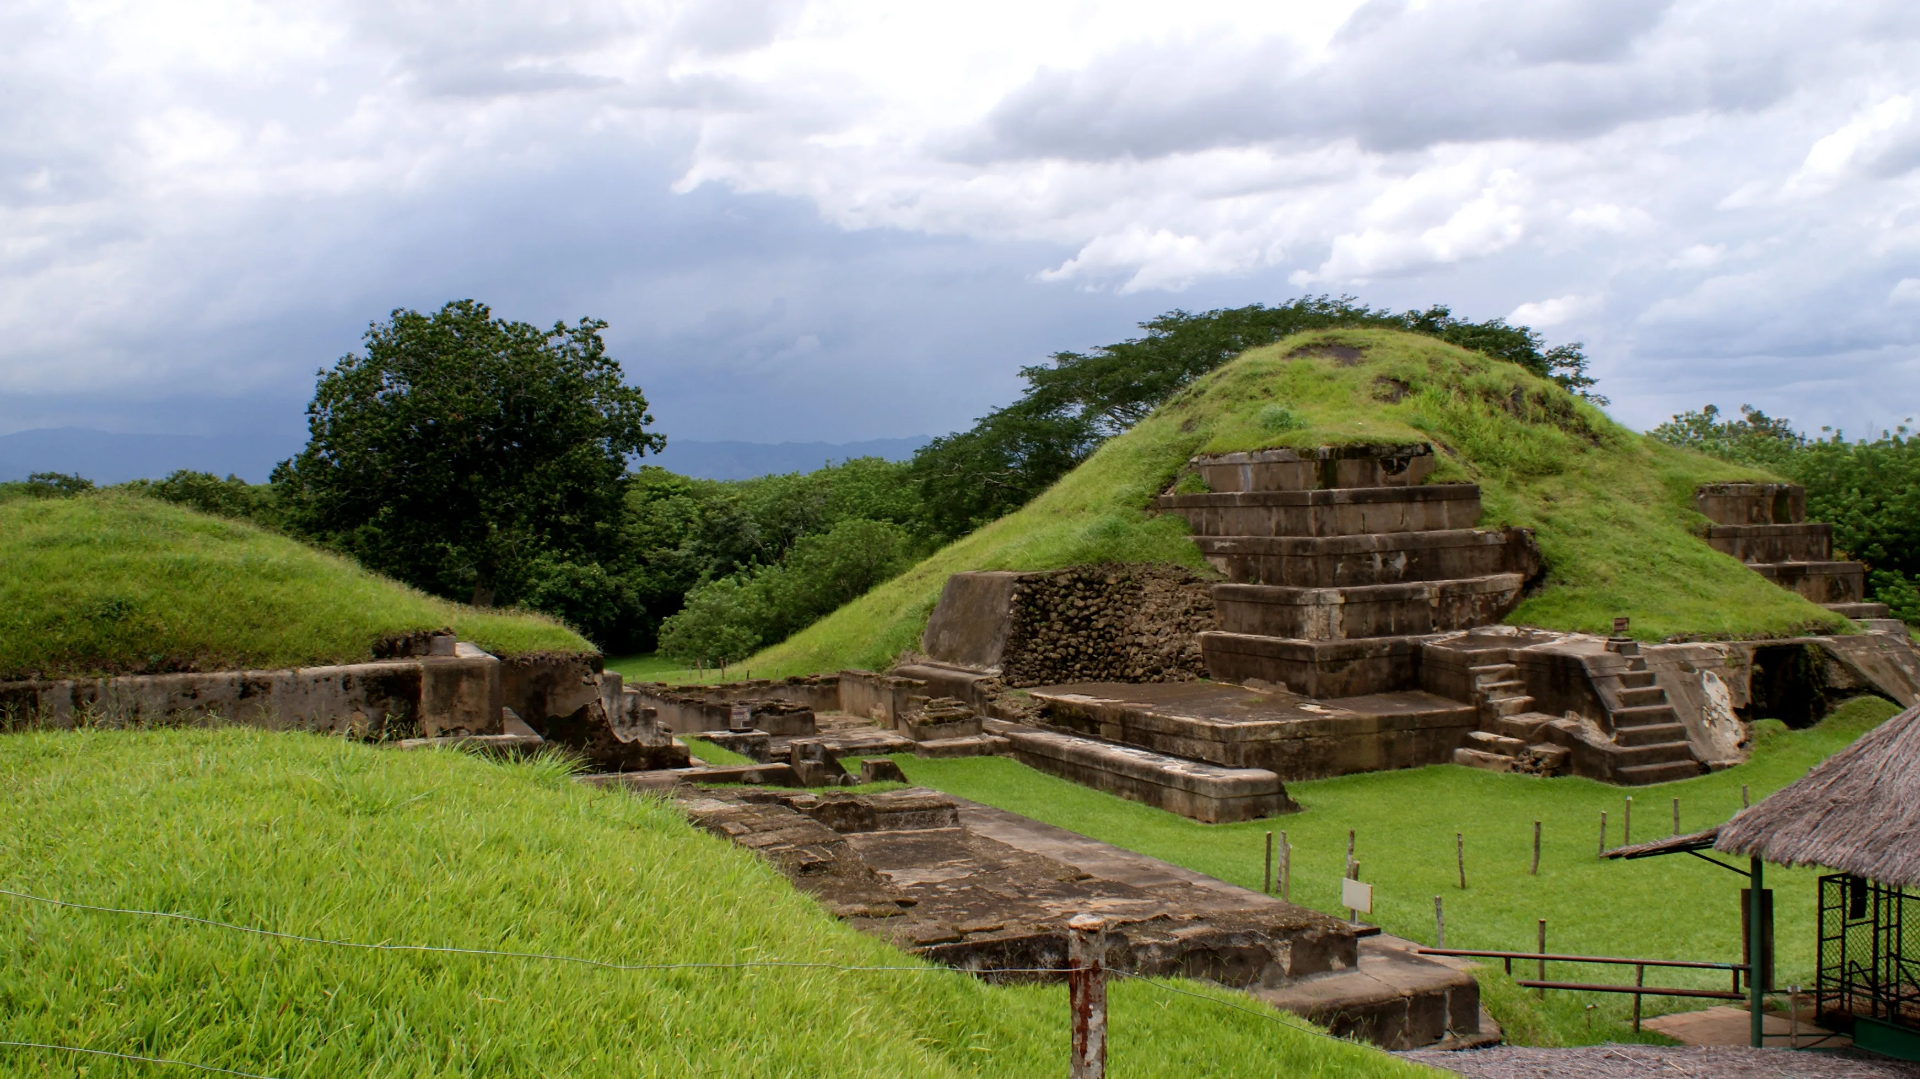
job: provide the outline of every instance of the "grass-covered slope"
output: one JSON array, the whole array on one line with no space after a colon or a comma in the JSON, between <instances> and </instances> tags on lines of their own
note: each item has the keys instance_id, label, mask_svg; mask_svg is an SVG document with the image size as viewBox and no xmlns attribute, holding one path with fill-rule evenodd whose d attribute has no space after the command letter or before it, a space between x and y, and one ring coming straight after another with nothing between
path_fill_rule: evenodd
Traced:
<instances>
[{"instance_id":1,"label":"grass-covered slope","mask_svg":"<svg viewBox=\"0 0 1920 1079\"><path fill-rule=\"evenodd\" d=\"M496 654L593 651L587 640L551 619L525 613L484 611L432 598L280 535L137 495L111 492L57 499L18 499L0 502L0 679L189 669L270 668L366 661L382 637L447 627Z\"/></svg>"},{"instance_id":2,"label":"grass-covered slope","mask_svg":"<svg viewBox=\"0 0 1920 1079\"><path fill-rule=\"evenodd\" d=\"M1105 560L1203 565L1181 518L1150 515L1149 504L1193 454L1334 444L1432 442L1441 460L1434 481L1471 480L1482 488L1484 525L1533 527L1549 564L1546 582L1509 621L1565 630L1607 631L1614 616L1631 616L1633 634L1643 639L1790 634L1843 621L1710 549L1697 533L1706 522L1691 506L1691 491L1701 482L1767 478L1764 473L1666 445L1619 426L1598 409L1516 366L1428 338L1390 331L1338 330L1299 335L1247 353L1189 387L1022 509L962 538L895 579L745 664L757 673L785 674L881 663L915 644L947 575L967 569L1039 570Z\"/></svg>"},{"instance_id":3,"label":"grass-covered slope","mask_svg":"<svg viewBox=\"0 0 1920 1079\"><path fill-rule=\"evenodd\" d=\"M934 1077L1063 1075L1068 1045L1066 993L1060 985L1001 988L923 964L834 920L755 855L692 829L674 809L655 800L577 786L554 759L503 765L452 752L400 753L322 737L229 729L149 732L41 732L0 738L0 888L97 906L176 913L329 940L539 953L622 964L723 963L755 959L916 970L859 972L817 968L613 970L566 962L421 952L374 952L268 938L190 922L67 909L0 895L0 1039L160 1057L258 1075L411 1079L494 1076ZM1112 1075L1142 1077L1312 1076L1412 1077L1432 1072L1295 1028L1239 994L1184 985L1208 1001L1125 980L1111 988ZM154 1066L0 1045L0 1074L152 1077Z\"/></svg>"}]
</instances>

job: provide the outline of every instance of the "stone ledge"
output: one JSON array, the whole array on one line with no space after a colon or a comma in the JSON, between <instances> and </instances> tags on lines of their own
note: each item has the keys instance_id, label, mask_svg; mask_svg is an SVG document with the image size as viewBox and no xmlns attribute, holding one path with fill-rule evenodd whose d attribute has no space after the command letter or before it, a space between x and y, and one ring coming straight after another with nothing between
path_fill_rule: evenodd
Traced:
<instances>
[{"instance_id":1,"label":"stone ledge","mask_svg":"<svg viewBox=\"0 0 1920 1079\"><path fill-rule=\"evenodd\" d=\"M1010 742L1014 758L1031 767L1208 823L1254 819L1297 810L1276 773L1263 769L1232 768L995 721L994 728Z\"/></svg>"}]
</instances>

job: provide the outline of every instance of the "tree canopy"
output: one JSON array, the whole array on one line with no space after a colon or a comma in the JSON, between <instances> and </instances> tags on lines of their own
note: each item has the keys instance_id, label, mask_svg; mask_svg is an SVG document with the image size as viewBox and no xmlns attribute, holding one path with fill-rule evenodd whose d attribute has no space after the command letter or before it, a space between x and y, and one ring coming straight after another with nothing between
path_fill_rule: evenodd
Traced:
<instances>
[{"instance_id":1,"label":"tree canopy","mask_svg":"<svg viewBox=\"0 0 1920 1079\"><path fill-rule=\"evenodd\" d=\"M498 591L519 592L542 560L548 566L596 563L616 546L630 457L663 448L640 388L627 385L619 363L606 354L598 319L556 324L549 330L493 317L487 305L461 299L431 314L402 309L367 330L364 354L350 354L320 375L308 412L310 440L303 453L275 468L273 483L290 526L359 558L363 564L436 594L469 594L476 605L491 605Z\"/></svg>"}]
</instances>

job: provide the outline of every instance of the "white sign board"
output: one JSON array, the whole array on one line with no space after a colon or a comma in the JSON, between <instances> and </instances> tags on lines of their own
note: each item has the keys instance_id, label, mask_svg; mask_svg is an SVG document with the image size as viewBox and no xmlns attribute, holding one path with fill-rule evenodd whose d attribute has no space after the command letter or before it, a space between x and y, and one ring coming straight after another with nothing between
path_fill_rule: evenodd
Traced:
<instances>
[{"instance_id":1,"label":"white sign board","mask_svg":"<svg viewBox=\"0 0 1920 1079\"><path fill-rule=\"evenodd\" d=\"M730 729L736 731L744 731L752 728L751 710L749 705L736 703L731 706L730 713Z\"/></svg>"},{"instance_id":2,"label":"white sign board","mask_svg":"<svg viewBox=\"0 0 1920 1079\"><path fill-rule=\"evenodd\" d=\"M1373 890L1371 884L1348 878L1342 878L1341 893L1341 905L1355 911L1362 913L1371 913L1372 898Z\"/></svg>"}]
</instances>

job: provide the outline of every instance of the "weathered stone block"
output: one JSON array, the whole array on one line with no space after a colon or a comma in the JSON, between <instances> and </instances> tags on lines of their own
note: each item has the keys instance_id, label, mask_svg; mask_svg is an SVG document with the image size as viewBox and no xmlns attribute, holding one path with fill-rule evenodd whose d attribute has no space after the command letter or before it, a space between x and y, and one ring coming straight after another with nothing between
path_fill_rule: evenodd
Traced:
<instances>
[{"instance_id":1,"label":"weathered stone block","mask_svg":"<svg viewBox=\"0 0 1920 1079\"><path fill-rule=\"evenodd\" d=\"M1446 632L1500 621L1518 603L1525 579L1516 573L1454 580L1424 581L1342 588L1304 588L1281 586L1225 584L1212 587L1221 632L1310 641L1333 641Z\"/></svg>"},{"instance_id":2,"label":"weathered stone block","mask_svg":"<svg viewBox=\"0 0 1920 1079\"><path fill-rule=\"evenodd\" d=\"M1226 575L1231 583L1307 587L1348 587L1463 578L1513 572L1529 578L1540 572L1541 559L1531 533L1521 529L1489 530L1453 529L1449 530L1337 536L1297 537L1195 536L1194 541L1211 565Z\"/></svg>"},{"instance_id":3,"label":"weathered stone block","mask_svg":"<svg viewBox=\"0 0 1920 1079\"><path fill-rule=\"evenodd\" d=\"M1229 768L1051 732L1009 727L1001 729L1016 759L1034 768L1208 823L1254 819L1296 810L1277 774L1261 769Z\"/></svg>"},{"instance_id":4,"label":"weathered stone block","mask_svg":"<svg viewBox=\"0 0 1920 1079\"><path fill-rule=\"evenodd\" d=\"M860 783L867 784L892 781L897 782L906 782L906 778L898 763L890 758L866 758L861 760Z\"/></svg>"},{"instance_id":5,"label":"weathered stone block","mask_svg":"<svg viewBox=\"0 0 1920 1079\"><path fill-rule=\"evenodd\" d=\"M1431 447L1424 443L1401 446L1348 446L1295 449L1284 448L1196 457L1188 467L1201 475L1213 492L1294 491L1317 489L1414 486L1420 484L1435 468Z\"/></svg>"},{"instance_id":6,"label":"weathered stone block","mask_svg":"<svg viewBox=\"0 0 1920 1079\"><path fill-rule=\"evenodd\" d=\"M1480 514L1479 489L1474 484L1438 484L1413 487L1179 495L1162 495L1155 501L1160 510L1185 516L1197 536L1333 536L1472 528Z\"/></svg>"}]
</instances>

